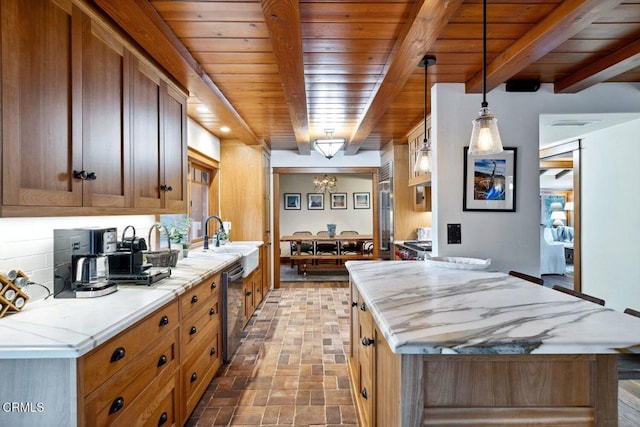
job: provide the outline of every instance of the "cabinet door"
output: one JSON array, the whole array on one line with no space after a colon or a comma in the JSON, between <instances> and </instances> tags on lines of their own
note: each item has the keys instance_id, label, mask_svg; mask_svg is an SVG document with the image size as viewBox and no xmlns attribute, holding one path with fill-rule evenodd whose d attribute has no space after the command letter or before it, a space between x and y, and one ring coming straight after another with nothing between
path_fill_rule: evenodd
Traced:
<instances>
[{"instance_id":1,"label":"cabinet door","mask_svg":"<svg viewBox=\"0 0 640 427\"><path fill-rule=\"evenodd\" d=\"M80 206L82 202L82 182L73 178L72 170L80 166L82 159L79 111L75 111L72 106L77 105L81 94L78 65L72 54L72 44L78 42L78 27L73 24L80 13L69 1L29 0L1 0L2 88L2 166L3 204L17 206Z\"/></svg>"},{"instance_id":2,"label":"cabinet door","mask_svg":"<svg viewBox=\"0 0 640 427\"><path fill-rule=\"evenodd\" d=\"M161 80L159 75L148 66L140 61L134 61L132 76L132 109L131 113L133 156L134 194L134 206L142 208L161 208L160 172L161 158L160 111L161 93Z\"/></svg>"},{"instance_id":3,"label":"cabinet door","mask_svg":"<svg viewBox=\"0 0 640 427\"><path fill-rule=\"evenodd\" d=\"M180 213L186 211L187 156L186 145L186 99L181 93L166 85L165 92L163 98L162 114L164 131L162 148L161 181L161 189L163 196L163 208Z\"/></svg>"},{"instance_id":4,"label":"cabinet door","mask_svg":"<svg viewBox=\"0 0 640 427\"><path fill-rule=\"evenodd\" d=\"M97 179L84 181L83 190L83 202L84 206L105 207L128 207L130 203L130 168L129 135L123 131L128 128L129 109L129 75L127 71L130 56L123 46L104 30L87 17L83 15L82 60L82 130L83 150L82 169L88 173L95 173Z\"/></svg>"}]
</instances>

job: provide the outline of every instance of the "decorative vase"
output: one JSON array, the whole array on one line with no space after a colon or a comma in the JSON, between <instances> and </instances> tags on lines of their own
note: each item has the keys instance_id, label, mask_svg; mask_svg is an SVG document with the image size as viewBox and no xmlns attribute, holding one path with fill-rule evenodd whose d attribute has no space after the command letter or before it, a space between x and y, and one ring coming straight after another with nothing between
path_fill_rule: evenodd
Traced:
<instances>
[{"instance_id":1,"label":"decorative vase","mask_svg":"<svg viewBox=\"0 0 640 427\"><path fill-rule=\"evenodd\" d=\"M187 258L188 257L189 245L190 244L182 244L182 252L183 258Z\"/></svg>"},{"instance_id":2,"label":"decorative vase","mask_svg":"<svg viewBox=\"0 0 640 427\"><path fill-rule=\"evenodd\" d=\"M327 224L327 229L329 237L334 237L335 235L336 228L336 224Z\"/></svg>"}]
</instances>

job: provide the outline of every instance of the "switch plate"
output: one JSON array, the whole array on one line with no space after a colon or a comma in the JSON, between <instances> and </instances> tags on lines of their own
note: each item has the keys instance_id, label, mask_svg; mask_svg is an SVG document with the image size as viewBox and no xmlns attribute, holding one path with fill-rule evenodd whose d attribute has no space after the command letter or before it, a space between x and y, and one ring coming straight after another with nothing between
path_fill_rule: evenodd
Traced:
<instances>
[{"instance_id":1,"label":"switch plate","mask_svg":"<svg viewBox=\"0 0 640 427\"><path fill-rule=\"evenodd\" d=\"M461 244L461 224L447 224L447 230L448 244Z\"/></svg>"}]
</instances>

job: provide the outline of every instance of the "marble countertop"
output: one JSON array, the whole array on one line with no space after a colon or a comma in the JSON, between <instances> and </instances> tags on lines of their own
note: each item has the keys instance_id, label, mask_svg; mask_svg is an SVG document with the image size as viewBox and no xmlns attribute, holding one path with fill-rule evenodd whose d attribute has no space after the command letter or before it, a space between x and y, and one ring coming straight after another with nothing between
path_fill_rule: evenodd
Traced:
<instances>
[{"instance_id":1,"label":"marble countertop","mask_svg":"<svg viewBox=\"0 0 640 427\"><path fill-rule=\"evenodd\" d=\"M419 261L348 261L346 265L352 279L393 352L401 354L565 354L640 353L640 319L565 294L500 272L461 270L433 267Z\"/></svg>"},{"instance_id":2,"label":"marble countertop","mask_svg":"<svg viewBox=\"0 0 640 427\"><path fill-rule=\"evenodd\" d=\"M238 254L220 253L210 257L188 257L178 261L177 266L172 268L171 277L159 281L151 286L137 285L119 285L116 292L102 297L81 299L56 299L52 297L42 300L27 303L23 310L0 319L0 359L31 358L78 358L171 301L194 285L220 271L242 257Z\"/></svg>"}]
</instances>

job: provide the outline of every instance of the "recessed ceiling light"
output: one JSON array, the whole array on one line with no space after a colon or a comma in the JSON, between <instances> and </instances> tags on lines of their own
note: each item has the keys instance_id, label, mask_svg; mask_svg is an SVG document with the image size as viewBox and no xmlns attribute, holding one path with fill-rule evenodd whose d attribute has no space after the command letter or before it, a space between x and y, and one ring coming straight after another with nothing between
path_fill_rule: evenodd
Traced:
<instances>
[{"instance_id":1,"label":"recessed ceiling light","mask_svg":"<svg viewBox=\"0 0 640 427\"><path fill-rule=\"evenodd\" d=\"M226 126L221 126L220 129L221 132L226 133L231 131L230 127Z\"/></svg>"}]
</instances>

